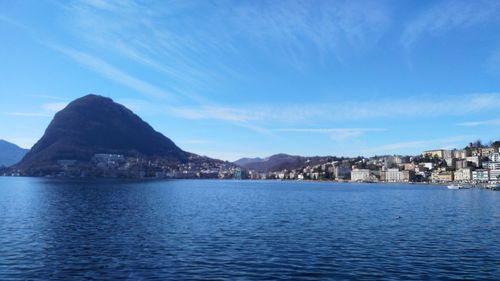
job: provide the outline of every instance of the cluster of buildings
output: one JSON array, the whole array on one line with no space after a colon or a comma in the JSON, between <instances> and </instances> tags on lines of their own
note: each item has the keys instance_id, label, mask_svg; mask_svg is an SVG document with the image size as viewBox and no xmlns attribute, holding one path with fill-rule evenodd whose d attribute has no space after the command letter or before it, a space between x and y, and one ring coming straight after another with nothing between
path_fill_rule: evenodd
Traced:
<instances>
[{"instance_id":1,"label":"cluster of buildings","mask_svg":"<svg viewBox=\"0 0 500 281\"><path fill-rule=\"evenodd\" d=\"M193 155L185 162L173 161L161 158L153 159L134 157L127 157L121 154L103 153L94 155L90 161L65 160L58 160L55 166L49 171L44 171L43 176L70 178L146 178L154 179L171 178L195 179L196 178L210 179L225 178L241 178L242 172L237 166L231 163L200 156ZM14 176L20 174L8 174Z\"/></svg>"},{"instance_id":2,"label":"cluster of buildings","mask_svg":"<svg viewBox=\"0 0 500 281\"><path fill-rule=\"evenodd\" d=\"M462 150L433 150L423 152L424 156L431 157L440 161L443 164L434 168L431 172L430 180L433 182L449 182L472 183L500 183L500 148L496 147L473 147L471 143L467 148Z\"/></svg>"},{"instance_id":3,"label":"cluster of buildings","mask_svg":"<svg viewBox=\"0 0 500 281\"><path fill-rule=\"evenodd\" d=\"M498 147L474 147L471 143L467 148L450 150L440 149L425 151L418 157L411 157L407 163L403 158L395 156L388 158L393 160L391 165L377 165L380 167L375 169L361 168L354 166L351 172L351 181L364 182L376 181L389 182L418 182L449 183L453 182L478 184L487 183L500 183L500 151ZM373 159L367 160L374 164Z\"/></svg>"},{"instance_id":4,"label":"cluster of buildings","mask_svg":"<svg viewBox=\"0 0 500 281\"><path fill-rule=\"evenodd\" d=\"M287 169L263 173L259 173L255 171L248 171L247 177L251 179L307 180L328 180L362 182L415 182L448 183L454 182L478 184L485 183L500 184L500 148L496 146L490 146L486 147L470 144L464 149L456 149L450 150L440 149L425 151L420 156L377 156L369 158L359 157L321 163L314 165L306 164L302 167L295 169Z\"/></svg>"},{"instance_id":5,"label":"cluster of buildings","mask_svg":"<svg viewBox=\"0 0 500 281\"><path fill-rule=\"evenodd\" d=\"M334 161L326 161L322 163L313 165L307 161L304 167L293 169L283 169L285 170L267 172L247 171L247 178L252 179L257 179L294 180L348 180L350 176L352 161L348 159L344 160Z\"/></svg>"}]
</instances>

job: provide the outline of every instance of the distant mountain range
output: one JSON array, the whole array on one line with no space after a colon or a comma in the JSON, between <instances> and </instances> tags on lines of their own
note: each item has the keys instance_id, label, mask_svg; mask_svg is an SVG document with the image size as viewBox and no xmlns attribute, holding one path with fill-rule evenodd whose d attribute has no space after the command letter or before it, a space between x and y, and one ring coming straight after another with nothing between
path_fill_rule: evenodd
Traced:
<instances>
[{"instance_id":1,"label":"distant mountain range","mask_svg":"<svg viewBox=\"0 0 500 281\"><path fill-rule=\"evenodd\" d=\"M241 167L243 167L247 165L252 165L252 164L264 162L266 158L262 158L256 157L258 158L242 158L233 162L235 164Z\"/></svg>"},{"instance_id":2,"label":"distant mountain range","mask_svg":"<svg viewBox=\"0 0 500 281\"><path fill-rule=\"evenodd\" d=\"M3 166L10 166L15 164L21 160L29 150L28 149L24 149L12 143L8 142L4 140L0 140L0 167Z\"/></svg>"},{"instance_id":3,"label":"distant mountain range","mask_svg":"<svg viewBox=\"0 0 500 281\"><path fill-rule=\"evenodd\" d=\"M181 150L171 139L156 131L148 124L130 110L108 98L96 95L87 95L72 102L65 108L56 114L42 137L15 167L26 175L44 175L54 170L60 160L73 160L85 163L90 161L94 155L99 153L114 154L120 154L126 157L136 157L149 160L158 159L172 163L183 163L193 159L201 161L206 158Z\"/></svg>"},{"instance_id":4,"label":"distant mountain range","mask_svg":"<svg viewBox=\"0 0 500 281\"><path fill-rule=\"evenodd\" d=\"M243 168L260 172L264 172L277 171L285 169L291 170L292 169L297 169L305 166L308 164L315 165L332 161L338 160L339 158L331 156L317 156L309 157L299 156L284 154L277 154L266 158L242 158L234 162L233 163Z\"/></svg>"}]
</instances>

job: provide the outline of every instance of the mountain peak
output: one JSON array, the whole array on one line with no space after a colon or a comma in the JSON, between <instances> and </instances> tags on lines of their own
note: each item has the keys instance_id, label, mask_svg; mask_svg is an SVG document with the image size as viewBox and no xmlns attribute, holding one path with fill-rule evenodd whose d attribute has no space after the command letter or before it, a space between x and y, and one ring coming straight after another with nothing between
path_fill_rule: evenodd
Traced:
<instances>
[{"instance_id":1,"label":"mountain peak","mask_svg":"<svg viewBox=\"0 0 500 281\"><path fill-rule=\"evenodd\" d=\"M75 100L70 103L73 104L107 104L116 103L109 97L93 94L89 94Z\"/></svg>"},{"instance_id":2,"label":"mountain peak","mask_svg":"<svg viewBox=\"0 0 500 281\"><path fill-rule=\"evenodd\" d=\"M54 165L59 160L66 160L89 161L96 154L101 153L120 154L130 157L136 157L159 158L183 162L191 155L177 147L171 140L155 130L138 116L124 106L115 102L110 98L98 95L90 94L73 101L55 115L45 132L43 136L17 166L29 174L42 167Z\"/></svg>"}]
</instances>

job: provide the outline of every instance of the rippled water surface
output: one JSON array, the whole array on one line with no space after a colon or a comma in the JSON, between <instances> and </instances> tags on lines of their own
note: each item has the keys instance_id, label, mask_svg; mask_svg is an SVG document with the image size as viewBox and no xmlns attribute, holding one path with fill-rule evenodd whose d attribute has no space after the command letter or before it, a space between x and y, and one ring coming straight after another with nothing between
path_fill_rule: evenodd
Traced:
<instances>
[{"instance_id":1,"label":"rippled water surface","mask_svg":"<svg viewBox=\"0 0 500 281\"><path fill-rule=\"evenodd\" d=\"M498 279L500 275L500 192L481 190L449 190L444 187L411 185L349 184L259 181L196 181L116 182L109 181L93 182L60 181L29 178L0 178L0 280L17 280L38 279L61 280L90 279L109 280L224 279L228 280L381 279L407 280L412 279Z\"/></svg>"}]
</instances>

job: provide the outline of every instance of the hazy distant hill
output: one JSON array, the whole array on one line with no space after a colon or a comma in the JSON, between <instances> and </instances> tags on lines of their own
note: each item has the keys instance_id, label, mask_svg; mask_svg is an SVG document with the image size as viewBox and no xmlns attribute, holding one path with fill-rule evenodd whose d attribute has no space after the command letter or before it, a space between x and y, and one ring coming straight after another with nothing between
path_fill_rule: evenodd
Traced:
<instances>
[{"instance_id":1,"label":"hazy distant hill","mask_svg":"<svg viewBox=\"0 0 500 281\"><path fill-rule=\"evenodd\" d=\"M127 108L114 102L112 99L95 95L87 95L72 102L65 108L57 113L42 137L33 147L16 167L29 174L39 171L44 167L53 165L59 160L69 160L88 161L97 153L109 153L122 154L126 156L169 159L174 162L185 162L193 154L183 151L168 138L158 132Z\"/></svg>"},{"instance_id":2,"label":"hazy distant hill","mask_svg":"<svg viewBox=\"0 0 500 281\"><path fill-rule=\"evenodd\" d=\"M317 164L322 162L333 161L337 159L336 157L326 156L317 156L311 157L297 156L285 154L278 154L265 158L243 158L238 160L233 163L243 168L257 171L262 172L277 171L285 169L295 169L300 168L308 164Z\"/></svg>"},{"instance_id":3,"label":"hazy distant hill","mask_svg":"<svg viewBox=\"0 0 500 281\"><path fill-rule=\"evenodd\" d=\"M247 165L251 165L252 163L256 163L261 162L265 159L260 158L256 157L258 158L242 158L238 160L233 162L235 164L239 166L243 167Z\"/></svg>"},{"instance_id":4,"label":"hazy distant hill","mask_svg":"<svg viewBox=\"0 0 500 281\"><path fill-rule=\"evenodd\" d=\"M9 166L15 164L21 160L29 150L25 149L22 148L12 143L8 142L4 140L0 140L0 166Z\"/></svg>"}]
</instances>

